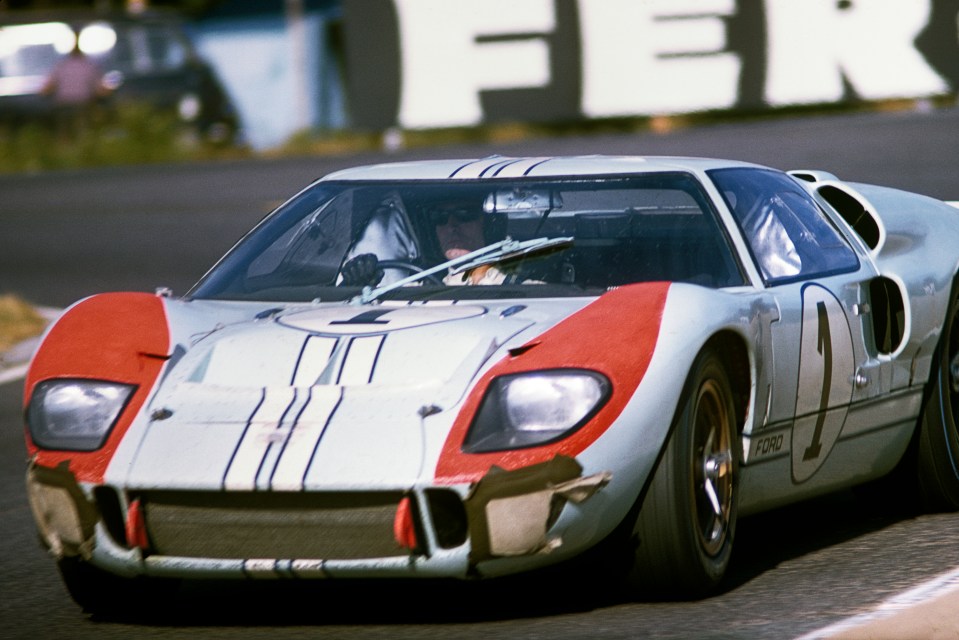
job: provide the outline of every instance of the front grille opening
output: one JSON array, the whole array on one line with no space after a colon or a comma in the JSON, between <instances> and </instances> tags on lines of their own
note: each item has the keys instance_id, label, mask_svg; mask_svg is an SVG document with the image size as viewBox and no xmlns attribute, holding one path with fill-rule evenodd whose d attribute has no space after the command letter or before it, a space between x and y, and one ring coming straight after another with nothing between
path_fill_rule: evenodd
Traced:
<instances>
[{"instance_id":1,"label":"front grille opening","mask_svg":"<svg viewBox=\"0 0 959 640\"><path fill-rule=\"evenodd\" d=\"M450 549L460 546L466 542L468 534L468 525L466 511L462 501L456 492L444 489L431 489L425 491L433 522L438 543L441 548Z\"/></svg>"},{"instance_id":2,"label":"front grille opening","mask_svg":"<svg viewBox=\"0 0 959 640\"><path fill-rule=\"evenodd\" d=\"M171 556L220 559L272 558L277 559L363 559L408 556L410 551L401 547L396 540L393 527L402 492L353 492L320 494L310 493L148 492L140 496L146 523L154 553Z\"/></svg>"},{"instance_id":3,"label":"front grille opening","mask_svg":"<svg viewBox=\"0 0 959 640\"><path fill-rule=\"evenodd\" d=\"M101 516L102 521L109 535L118 546L129 547L126 534L125 520L118 492L112 487L102 485L94 488L93 495Z\"/></svg>"}]
</instances>

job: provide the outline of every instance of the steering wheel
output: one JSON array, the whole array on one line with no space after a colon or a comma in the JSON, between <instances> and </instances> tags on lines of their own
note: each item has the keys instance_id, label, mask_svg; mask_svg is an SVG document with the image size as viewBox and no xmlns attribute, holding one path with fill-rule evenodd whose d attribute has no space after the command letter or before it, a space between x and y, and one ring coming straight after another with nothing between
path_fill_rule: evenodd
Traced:
<instances>
[{"instance_id":1,"label":"steering wheel","mask_svg":"<svg viewBox=\"0 0 959 640\"><path fill-rule=\"evenodd\" d=\"M410 275L424 271L424 269L411 263L399 260L379 260L377 264L381 269L396 269L403 270L409 273ZM443 285L442 279L435 274L431 274L423 278L436 285Z\"/></svg>"}]
</instances>

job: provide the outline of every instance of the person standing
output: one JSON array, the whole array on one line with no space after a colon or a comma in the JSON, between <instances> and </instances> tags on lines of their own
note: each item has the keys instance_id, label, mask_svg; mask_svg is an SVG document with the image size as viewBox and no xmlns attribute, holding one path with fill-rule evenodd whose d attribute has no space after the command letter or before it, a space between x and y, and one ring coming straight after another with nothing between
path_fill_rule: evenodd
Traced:
<instances>
[{"instance_id":1,"label":"person standing","mask_svg":"<svg viewBox=\"0 0 959 640\"><path fill-rule=\"evenodd\" d=\"M104 75L98 64L88 57L77 44L68 55L60 59L48 75L42 92L53 99L56 123L60 133L74 138L81 130L92 123L94 110L98 99L104 97L109 93L104 83Z\"/></svg>"}]
</instances>

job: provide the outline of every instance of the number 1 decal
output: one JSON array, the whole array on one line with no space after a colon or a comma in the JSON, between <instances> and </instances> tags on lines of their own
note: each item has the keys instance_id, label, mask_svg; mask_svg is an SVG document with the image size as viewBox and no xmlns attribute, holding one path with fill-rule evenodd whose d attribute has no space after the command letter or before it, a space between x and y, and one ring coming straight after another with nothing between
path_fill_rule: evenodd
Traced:
<instances>
[{"instance_id":1,"label":"number 1 decal","mask_svg":"<svg viewBox=\"0 0 959 640\"><path fill-rule=\"evenodd\" d=\"M821 453L822 443L822 430L828 405L833 365L832 356L832 344L827 311L825 303L820 301L816 303L818 319L818 350L823 359L823 380L819 411L812 443L804 452L803 460L807 461L817 459Z\"/></svg>"},{"instance_id":2,"label":"number 1 decal","mask_svg":"<svg viewBox=\"0 0 959 640\"><path fill-rule=\"evenodd\" d=\"M801 483L812 477L826 460L842 429L853 390L852 385L854 358L850 329L842 306L832 293L819 285L809 285L803 289L802 319L799 370L795 416L792 438L792 482Z\"/></svg>"},{"instance_id":3,"label":"number 1 decal","mask_svg":"<svg viewBox=\"0 0 959 640\"><path fill-rule=\"evenodd\" d=\"M359 308L349 305L338 307L311 309L285 315L279 318L278 322L282 325L324 336L363 335L382 334L411 328L480 316L487 312L483 306L445 303L441 305L402 305L390 306L384 305L373 308Z\"/></svg>"}]
</instances>

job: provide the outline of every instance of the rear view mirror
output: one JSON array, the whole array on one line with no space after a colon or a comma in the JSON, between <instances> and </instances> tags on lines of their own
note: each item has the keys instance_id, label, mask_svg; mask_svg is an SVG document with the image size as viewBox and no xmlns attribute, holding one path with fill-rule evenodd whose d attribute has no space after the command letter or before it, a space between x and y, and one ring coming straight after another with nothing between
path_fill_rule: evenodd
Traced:
<instances>
[{"instance_id":1,"label":"rear view mirror","mask_svg":"<svg viewBox=\"0 0 959 640\"><path fill-rule=\"evenodd\" d=\"M549 211L564 206L560 194L547 190L514 188L507 190L498 190L488 195L484 202L483 208L486 213L508 213L515 215L511 217L538 217Z\"/></svg>"}]
</instances>

